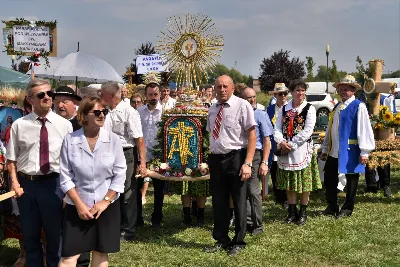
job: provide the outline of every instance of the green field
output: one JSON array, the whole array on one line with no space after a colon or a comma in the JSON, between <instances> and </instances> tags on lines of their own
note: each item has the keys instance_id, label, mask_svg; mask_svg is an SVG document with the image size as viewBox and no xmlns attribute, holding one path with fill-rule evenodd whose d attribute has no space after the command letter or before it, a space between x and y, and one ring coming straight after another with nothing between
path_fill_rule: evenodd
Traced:
<instances>
[{"instance_id":1,"label":"green field","mask_svg":"<svg viewBox=\"0 0 400 267\"><path fill-rule=\"evenodd\" d=\"M206 246L215 243L211 236L212 226L212 219L211 206L208 201L206 211L206 225L202 228L181 226L182 220L180 198L176 196L166 197L164 209L164 223L161 229L152 229L149 222L152 209L152 193L151 188L147 198L148 202L144 208L146 225L138 230L136 242L122 242L120 252L110 256L110 266L247 266L400 266L400 207L400 168L392 168L392 190L395 196L391 199L384 198L382 192L375 194L362 194L365 187L363 178L361 178L356 207L352 217L341 220L337 220L332 217L320 217L315 213L325 207L323 191L312 194L309 209L309 218L307 224L302 227L281 224L287 213L274 204L270 194L263 205L264 217L264 233L256 237L246 236L247 248L239 254L233 257L228 257L226 253L206 254L201 250ZM0 249L0 266L11 266L18 255L17 240L7 240L2 242ZM341 202L345 195L341 194Z\"/></svg>"}]
</instances>

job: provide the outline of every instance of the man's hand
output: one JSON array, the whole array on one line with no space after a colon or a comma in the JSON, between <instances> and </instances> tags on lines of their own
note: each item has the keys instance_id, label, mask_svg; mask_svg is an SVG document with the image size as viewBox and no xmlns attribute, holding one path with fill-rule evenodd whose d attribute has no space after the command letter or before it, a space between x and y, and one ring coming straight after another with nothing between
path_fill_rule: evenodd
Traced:
<instances>
[{"instance_id":1,"label":"man's hand","mask_svg":"<svg viewBox=\"0 0 400 267\"><path fill-rule=\"evenodd\" d=\"M367 164L368 160L368 157L364 156L360 156L360 163L363 164Z\"/></svg>"},{"instance_id":2,"label":"man's hand","mask_svg":"<svg viewBox=\"0 0 400 267\"><path fill-rule=\"evenodd\" d=\"M286 141L282 141L280 144L280 146L283 152L286 153L290 152L291 148L291 147Z\"/></svg>"},{"instance_id":3,"label":"man's hand","mask_svg":"<svg viewBox=\"0 0 400 267\"><path fill-rule=\"evenodd\" d=\"M15 192L15 196L14 197L16 198L21 197L24 193L24 192L23 188L21 188L19 183L12 183L11 186L12 190Z\"/></svg>"},{"instance_id":4,"label":"man's hand","mask_svg":"<svg viewBox=\"0 0 400 267\"><path fill-rule=\"evenodd\" d=\"M327 160L327 154L325 153L321 153L319 157L320 160L325 161Z\"/></svg>"},{"instance_id":5,"label":"man's hand","mask_svg":"<svg viewBox=\"0 0 400 267\"><path fill-rule=\"evenodd\" d=\"M251 166L250 168L247 164L243 164L240 170L239 176L240 175L242 176L241 181L244 181L250 178L251 176Z\"/></svg>"},{"instance_id":6,"label":"man's hand","mask_svg":"<svg viewBox=\"0 0 400 267\"><path fill-rule=\"evenodd\" d=\"M141 161L139 165L138 166L138 172L141 176L142 178L147 177L147 172L146 163Z\"/></svg>"},{"instance_id":7,"label":"man's hand","mask_svg":"<svg viewBox=\"0 0 400 267\"><path fill-rule=\"evenodd\" d=\"M162 101L162 103L167 103L169 99L169 95L166 95Z\"/></svg>"},{"instance_id":8,"label":"man's hand","mask_svg":"<svg viewBox=\"0 0 400 267\"><path fill-rule=\"evenodd\" d=\"M267 164L263 163L262 162L259 168L259 175L264 176L268 173L268 168Z\"/></svg>"},{"instance_id":9,"label":"man's hand","mask_svg":"<svg viewBox=\"0 0 400 267\"><path fill-rule=\"evenodd\" d=\"M87 205L83 203L80 205L76 206L77 212L78 212L78 216L83 220L89 220L94 218L94 217L87 206L85 206Z\"/></svg>"},{"instance_id":10,"label":"man's hand","mask_svg":"<svg viewBox=\"0 0 400 267\"><path fill-rule=\"evenodd\" d=\"M111 204L109 202L105 200L101 200L93 206L90 210L90 212L93 216L96 215L95 219L98 219L103 211Z\"/></svg>"}]
</instances>

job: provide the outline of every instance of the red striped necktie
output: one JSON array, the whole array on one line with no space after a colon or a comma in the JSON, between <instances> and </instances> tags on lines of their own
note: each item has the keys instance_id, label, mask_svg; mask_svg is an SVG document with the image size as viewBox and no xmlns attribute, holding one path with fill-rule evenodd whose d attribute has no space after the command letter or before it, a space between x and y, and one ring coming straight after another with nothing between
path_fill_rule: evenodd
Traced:
<instances>
[{"instance_id":1,"label":"red striped necktie","mask_svg":"<svg viewBox=\"0 0 400 267\"><path fill-rule=\"evenodd\" d=\"M217 115L214 126L212 135L214 139L218 139L220 132L220 127L221 127L223 111L225 103L222 103L218 105L221 105L220 109Z\"/></svg>"},{"instance_id":2,"label":"red striped necktie","mask_svg":"<svg viewBox=\"0 0 400 267\"><path fill-rule=\"evenodd\" d=\"M38 118L38 119L42 124L42 126L40 132L40 170L43 174L47 174L48 173L50 169L49 156L49 149L48 136L48 132L46 127L45 124L47 120L46 118Z\"/></svg>"}]
</instances>

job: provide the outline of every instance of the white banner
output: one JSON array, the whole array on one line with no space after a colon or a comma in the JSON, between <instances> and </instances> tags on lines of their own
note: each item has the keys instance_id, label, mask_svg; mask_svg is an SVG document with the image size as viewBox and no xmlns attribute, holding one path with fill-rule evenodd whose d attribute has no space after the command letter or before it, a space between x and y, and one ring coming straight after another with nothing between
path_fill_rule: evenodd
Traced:
<instances>
[{"instance_id":1,"label":"white banner","mask_svg":"<svg viewBox=\"0 0 400 267\"><path fill-rule=\"evenodd\" d=\"M138 55L136 59L137 74L146 74L146 73L155 71L156 72L162 72L167 71L165 66L164 65L163 57L158 54L153 54L151 55Z\"/></svg>"},{"instance_id":2,"label":"white banner","mask_svg":"<svg viewBox=\"0 0 400 267\"><path fill-rule=\"evenodd\" d=\"M20 25L20 26L13 26L14 48L15 51L28 52L39 52L43 50L46 52L50 52L50 44L49 27L41 26L32 27L23 25L25 26Z\"/></svg>"}]
</instances>

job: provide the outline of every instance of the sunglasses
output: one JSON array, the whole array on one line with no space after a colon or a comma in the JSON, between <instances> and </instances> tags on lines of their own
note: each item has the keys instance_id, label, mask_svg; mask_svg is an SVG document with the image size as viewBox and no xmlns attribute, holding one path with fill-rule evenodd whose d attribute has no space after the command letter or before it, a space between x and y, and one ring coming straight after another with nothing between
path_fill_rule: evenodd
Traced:
<instances>
[{"instance_id":1,"label":"sunglasses","mask_svg":"<svg viewBox=\"0 0 400 267\"><path fill-rule=\"evenodd\" d=\"M101 113L103 113L105 117L109 112L109 111L108 109L104 109L102 110L93 110L92 112L88 112L88 113L92 113L97 117L99 117Z\"/></svg>"},{"instance_id":2,"label":"sunglasses","mask_svg":"<svg viewBox=\"0 0 400 267\"><path fill-rule=\"evenodd\" d=\"M47 93L47 96L52 97L53 97L54 93L53 91L49 90L49 91L37 93L36 95L39 99L43 99Z\"/></svg>"},{"instance_id":3,"label":"sunglasses","mask_svg":"<svg viewBox=\"0 0 400 267\"><path fill-rule=\"evenodd\" d=\"M282 92L277 95L281 96L286 96L289 94L286 92Z\"/></svg>"}]
</instances>

